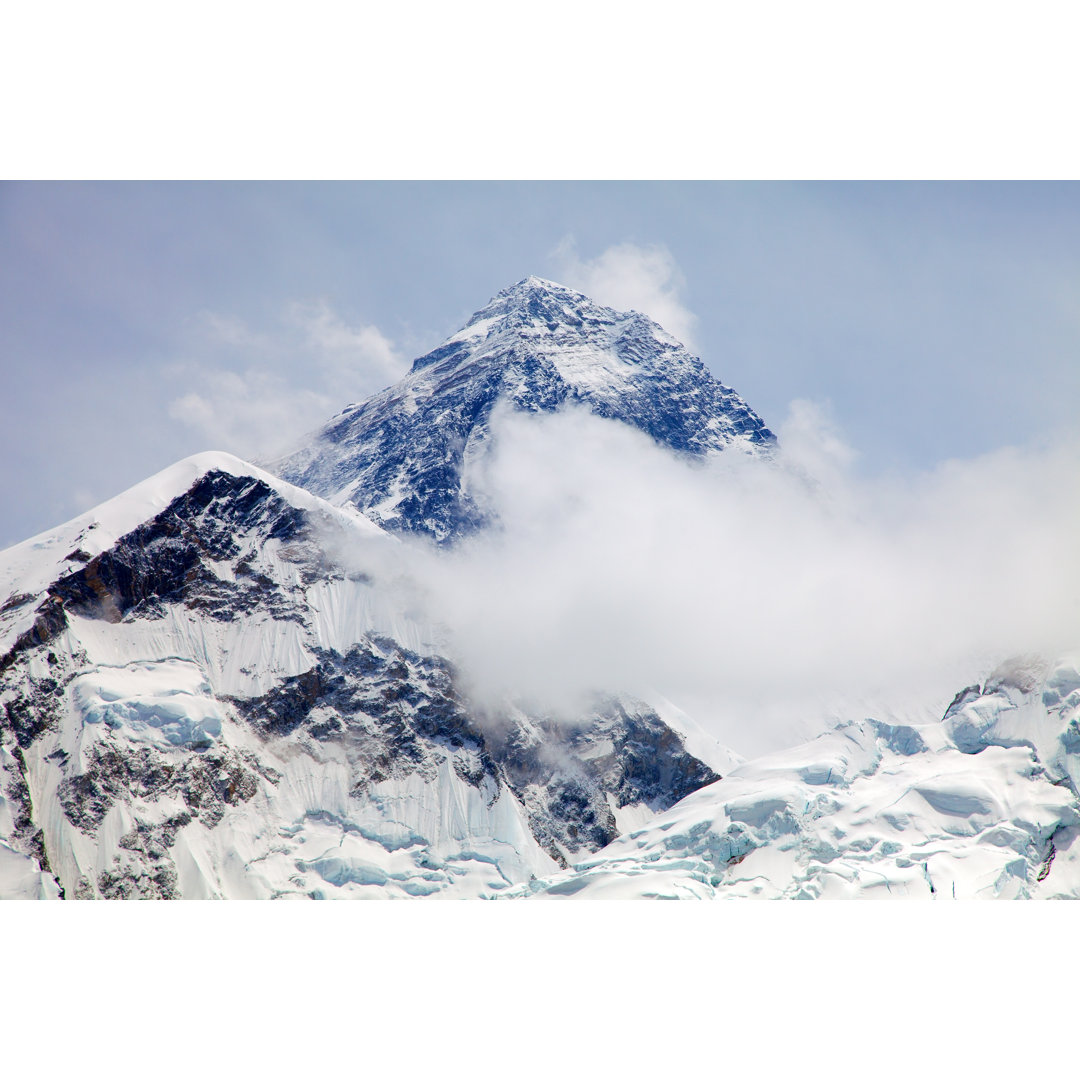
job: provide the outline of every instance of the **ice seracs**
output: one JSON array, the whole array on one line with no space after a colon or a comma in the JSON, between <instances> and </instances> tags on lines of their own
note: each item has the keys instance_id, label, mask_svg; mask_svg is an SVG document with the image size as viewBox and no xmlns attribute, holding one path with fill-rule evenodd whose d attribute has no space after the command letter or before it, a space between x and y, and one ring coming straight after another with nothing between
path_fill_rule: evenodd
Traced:
<instances>
[{"instance_id":1,"label":"ice seracs","mask_svg":"<svg viewBox=\"0 0 1080 1080\"><path fill-rule=\"evenodd\" d=\"M197 665L188 660L171 659L151 662L135 662L120 666L102 666L73 680L71 689L73 703L82 717L84 732L87 725L102 724L119 731L132 741L149 743L162 748L173 746L207 747L221 735L223 712Z\"/></svg>"},{"instance_id":2,"label":"ice seracs","mask_svg":"<svg viewBox=\"0 0 1080 1080\"><path fill-rule=\"evenodd\" d=\"M747 762L564 873L537 880L507 894L512 896L840 898L844 897L1013 898L1080 896L1080 670L1075 656L1052 663L1027 656L1003 665L981 686L962 691L941 721L913 726L868 720L847 722L802 746Z\"/></svg>"}]
</instances>

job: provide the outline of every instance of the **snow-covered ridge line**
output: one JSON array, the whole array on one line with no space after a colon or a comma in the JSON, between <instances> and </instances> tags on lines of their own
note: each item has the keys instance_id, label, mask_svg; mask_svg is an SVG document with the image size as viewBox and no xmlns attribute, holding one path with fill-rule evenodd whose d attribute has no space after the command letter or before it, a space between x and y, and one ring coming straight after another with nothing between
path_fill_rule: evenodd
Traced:
<instances>
[{"instance_id":1,"label":"snow-covered ridge line","mask_svg":"<svg viewBox=\"0 0 1080 1080\"><path fill-rule=\"evenodd\" d=\"M57 579L111 548L118 540L159 513L211 472L258 480L295 508L317 512L364 536L395 542L393 537L350 507L335 507L315 495L233 455L218 451L208 451L187 457L65 523L0 552L0 653L5 652L13 640L33 622L34 600Z\"/></svg>"},{"instance_id":2,"label":"snow-covered ridge line","mask_svg":"<svg viewBox=\"0 0 1080 1080\"><path fill-rule=\"evenodd\" d=\"M307 490L291 484L255 465L224 451L205 451L184 458L66 522L10 547L0 552L0 588L7 583L6 577L13 572L16 559L29 549L39 551L54 545L56 534L72 535L91 526L101 530L93 537L87 536L87 553L97 554L131 529L159 512L209 471L219 471L235 476L248 476L260 480L292 504L305 509L323 509L341 512ZM360 515L344 511L350 520L360 523L374 534L383 532Z\"/></svg>"}]
</instances>

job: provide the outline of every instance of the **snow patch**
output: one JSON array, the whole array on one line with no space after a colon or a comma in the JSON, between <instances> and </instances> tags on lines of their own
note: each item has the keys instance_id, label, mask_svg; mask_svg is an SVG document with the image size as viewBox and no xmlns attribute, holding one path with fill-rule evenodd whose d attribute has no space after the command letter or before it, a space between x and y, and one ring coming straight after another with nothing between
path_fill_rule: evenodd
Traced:
<instances>
[{"instance_id":1,"label":"snow patch","mask_svg":"<svg viewBox=\"0 0 1080 1080\"><path fill-rule=\"evenodd\" d=\"M136 742L148 743L162 748L209 746L220 737L223 718L221 708L198 666L187 660L172 659L164 661L131 663L120 667L100 667L73 682L73 700L85 724L103 724Z\"/></svg>"}]
</instances>

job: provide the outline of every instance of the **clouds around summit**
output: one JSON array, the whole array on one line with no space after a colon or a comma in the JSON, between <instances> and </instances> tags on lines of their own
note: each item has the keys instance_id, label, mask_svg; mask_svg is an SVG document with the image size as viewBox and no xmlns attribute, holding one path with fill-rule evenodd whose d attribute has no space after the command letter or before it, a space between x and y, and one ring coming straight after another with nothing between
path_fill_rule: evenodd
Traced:
<instances>
[{"instance_id":1,"label":"clouds around summit","mask_svg":"<svg viewBox=\"0 0 1080 1080\"><path fill-rule=\"evenodd\" d=\"M584 259L579 256L575 239L567 235L552 252L560 282L584 293L601 304L623 311L636 310L649 316L693 351L696 347L694 336L697 318L681 301L680 292L686 282L670 251L662 244L640 245L627 241L610 246L592 259Z\"/></svg>"},{"instance_id":2,"label":"clouds around summit","mask_svg":"<svg viewBox=\"0 0 1080 1080\"><path fill-rule=\"evenodd\" d=\"M468 540L455 552L412 555L432 613L448 628L448 646L481 701L522 694L538 708L572 712L591 691L619 688L645 695L658 692L682 707L741 754L782 745L839 717L894 713L927 720L939 715L955 692L1015 653L1066 651L1080 643L1080 504L1075 498L1080 449L1075 442L1036 449L1009 448L964 461L953 461L908 480L858 478L849 467L854 455L821 408L796 401L781 427L779 465L732 454L701 464L682 461L633 429L579 412L535 416L503 412L494 419L493 452L471 480L501 517L502 530Z\"/></svg>"},{"instance_id":3,"label":"clouds around summit","mask_svg":"<svg viewBox=\"0 0 1080 1080\"><path fill-rule=\"evenodd\" d=\"M169 371L175 385L192 387L168 401L168 415L198 432L208 445L251 460L272 455L317 426L348 403L360 401L402 377L409 365L376 325L350 325L324 300L290 303L272 328L255 329L236 317L205 311L196 322L195 339L189 347L199 358L176 361Z\"/></svg>"}]
</instances>

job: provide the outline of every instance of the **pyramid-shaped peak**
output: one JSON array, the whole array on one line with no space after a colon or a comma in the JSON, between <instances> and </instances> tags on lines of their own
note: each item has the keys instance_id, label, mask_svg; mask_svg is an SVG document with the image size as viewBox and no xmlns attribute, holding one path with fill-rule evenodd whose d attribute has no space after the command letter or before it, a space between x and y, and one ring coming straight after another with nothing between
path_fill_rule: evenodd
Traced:
<instances>
[{"instance_id":1,"label":"pyramid-shaped peak","mask_svg":"<svg viewBox=\"0 0 1080 1080\"><path fill-rule=\"evenodd\" d=\"M621 348L619 339L650 343L639 351L657 356L682 344L661 326L637 311L620 311L601 304L579 291L550 280L531 275L499 292L455 333L434 350L415 360L410 371L411 376L451 361L455 364L474 361L481 356L504 358L526 346L536 355L565 354L567 349L590 349L595 356Z\"/></svg>"},{"instance_id":2,"label":"pyramid-shaped peak","mask_svg":"<svg viewBox=\"0 0 1080 1080\"><path fill-rule=\"evenodd\" d=\"M473 320L516 311L528 312L535 308L590 305L595 307L595 302L583 293L553 281L531 275L498 292L485 306L473 316Z\"/></svg>"},{"instance_id":3,"label":"pyramid-shaped peak","mask_svg":"<svg viewBox=\"0 0 1080 1080\"><path fill-rule=\"evenodd\" d=\"M619 312L559 283L530 275L501 291L460 330L432 351L415 360L408 375L393 386L333 418L310 444L273 464L278 474L341 505L350 505L388 529L427 535L440 543L451 543L486 524L485 509L473 498L467 473L493 435L492 417L497 406L525 413L551 413L567 408L582 408L605 420L622 422L678 454L703 457L733 448L738 452L769 454L776 438L743 400L663 328L639 312Z\"/></svg>"},{"instance_id":4,"label":"pyramid-shaped peak","mask_svg":"<svg viewBox=\"0 0 1080 1080\"><path fill-rule=\"evenodd\" d=\"M459 333L450 339L474 337L477 332L489 333L497 329L519 330L528 326L541 331L616 324L629 320L637 321L646 318L639 313L618 311L599 303L584 293L554 281L530 275L496 294L483 308L475 312Z\"/></svg>"}]
</instances>

